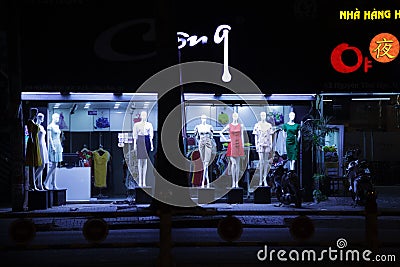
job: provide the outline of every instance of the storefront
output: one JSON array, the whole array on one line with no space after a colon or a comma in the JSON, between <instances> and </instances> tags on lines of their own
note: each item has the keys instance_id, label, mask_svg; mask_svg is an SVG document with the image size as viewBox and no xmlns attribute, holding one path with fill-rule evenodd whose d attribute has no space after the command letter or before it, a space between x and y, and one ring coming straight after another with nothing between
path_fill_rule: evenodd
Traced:
<instances>
[{"instance_id":1,"label":"storefront","mask_svg":"<svg viewBox=\"0 0 400 267\"><path fill-rule=\"evenodd\" d=\"M210 2L188 12L182 2L166 17L156 12L157 3L147 2L134 9L121 0L115 6L107 1L77 1L65 8L64 3L27 1L16 8L22 17L13 26L20 25L21 41L13 35L9 44L20 44L20 52L11 49L6 62L20 62L9 65L10 77L19 77L19 81L11 80L11 89L21 94L25 125L31 107L36 107L46 117L43 126L50 124L53 113L59 113L65 162L59 168L62 173L74 171L88 163L73 154L88 150L92 152L102 148L110 152L110 160L107 165L106 186L95 187L93 169L78 188L84 188L79 196L68 195L70 201L90 201L95 198L125 198L127 193L124 165L124 149L131 148L134 122L141 110L147 110L146 103L154 108L147 118L154 128L154 150L149 154L154 162L160 145L158 127L175 107L184 102L184 108L176 120L182 123L183 152L186 157L196 145L192 143L195 128L201 121L201 116L206 115L208 124L214 127L215 155L225 153L227 141L219 139L219 134L232 119L233 112L237 112L246 132L247 155L242 165L253 175L248 182L257 181L258 154L254 149L255 143L253 129L263 111L276 129L286 122L290 111L295 111L297 123L305 123L308 118L316 118L316 111L335 116L331 126L340 130L335 135L326 137L326 146L336 146L339 175L343 174L343 157L347 146L361 142L362 152L369 160L394 158L396 147L389 144L398 137L398 127L379 127L385 124L396 125L387 119L399 114L384 112L396 105L396 97L399 93L398 72L398 45L393 47L392 62L381 62L375 53L380 40L396 41L398 7L385 3L378 7L365 3L349 3L340 0L328 6L322 1L290 1L272 4L266 9L262 6L248 6ZM257 92L245 86L234 87L238 91L218 90L203 84L187 84L193 73L181 73L175 85L185 94L176 93L168 100L159 101L158 95L140 98L133 108L130 104L132 93L140 94L137 89L156 73L179 63L195 62L208 61L220 64L219 68L209 72L214 80L227 85L233 85L238 76L234 70L241 71L260 88ZM313 155L302 146L296 166L303 186L310 187L307 183L315 173ZM389 93L389 100L377 101L364 105L350 99L364 95L380 97ZM163 155L160 160L164 174L178 170ZM201 183L189 175L182 184L197 188ZM371 17L371 13L382 14L386 10L392 11L392 16ZM377 151L394 150L379 158ZM20 175L10 183L22 185ZM214 180L219 175L212 167L210 173ZM377 150L376 136L383 141ZM14 105L18 105L19 97L13 97ZM350 114L363 115L362 120ZM374 120L365 115L374 113ZM283 117L272 121L272 116ZM207 71L195 73L203 76ZM150 176L148 184L154 186Z\"/></svg>"},{"instance_id":2,"label":"storefront","mask_svg":"<svg viewBox=\"0 0 400 267\"><path fill-rule=\"evenodd\" d=\"M141 112L146 111L148 115L147 120L153 126L153 150L149 152L150 163L147 168L146 186L155 188L153 168L157 168L155 161L158 139L158 119L157 94L142 93L124 93L120 94L106 93L73 93L67 94L43 92L23 92L22 97L24 113L29 113L30 108L37 108L40 113L44 114L44 120L41 124L46 129L51 122L54 114L58 114L60 119L57 123L61 131L60 135L63 151L63 158L56 167L56 187L67 189L66 202L93 202L118 199L122 200L129 199L130 191L138 187L139 180L138 163L134 149L133 129L135 124L141 122ZM201 187L202 170L196 170L193 153L199 146L193 131L203 115L207 115L207 121L213 128L213 161L209 162L208 170L211 187L223 186L217 180L229 172L226 150L228 142L221 137L221 130L231 122L233 112L239 113L239 121L244 127L245 156L241 160L240 187L244 188L248 197L258 185L260 177L258 171L259 157L255 149L254 125L259 121L261 112L266 112L268 122L279 132L283 124L288 121L288 114L293 110L296 114L296 122L301 123L315 104L316 96L311 94L290 95L286 94L277 94L269 96L258 94L224 94L187 93L183 94L185 111L182 118L185 148L184 153L189 162L190 170L187 174L187 187L192 188ZM303 169L302 165L311 160L305 150L296 164L297 172L306 185L310 183L311 169ZM99 186L99 174L96 170L99 166L94 154L104 150L108 155L106 165L104 182ZM275 135L273 139L273 150L282 155L286 154L282 136ZM44 182L52 162L48 163L41 179ZM222 193L216 196L216 200L224 197ZM25 144L28 138L28 131L26 131ZM47 136L47 147L51 144ZM223 134L229 139L229 132ZM29 176L28 166L25 174ZM191 196L196 201L197 195Z\"/></svg>"}]
</instances>

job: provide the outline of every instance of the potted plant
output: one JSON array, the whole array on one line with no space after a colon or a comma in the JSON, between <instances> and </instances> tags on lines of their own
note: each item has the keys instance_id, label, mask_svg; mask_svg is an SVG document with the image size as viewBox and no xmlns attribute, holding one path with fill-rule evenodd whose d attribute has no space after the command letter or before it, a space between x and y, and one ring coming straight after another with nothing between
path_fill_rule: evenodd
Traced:
<instances>
[{"instance_id":1,"label":"potted plant","mask_svg":"<svg viewBox=\"0 0 400 267\"><path fill-rule=\"evenodd\" d=\"M313 194L313 196L314 202L319 203L322 201L327 200L327 199L326 195L323 194L321 190L317 189L314 189Z\"/></svg>"},{"instance_id":2,"label":"potted plant","mask_svg":"<svg viewBox=\"0 0 400 267\"><path fill-rule=\"evenodd\" d=\"M311 149L312 153L312 157L313 167L314 173L320 174L324 174L324 152L323 148L325 145L325 137L330 133L334 132L336 130L328 125L332 117L324 117L319 110L317 112L317 116L309 118L302 123L301 128L302 141L306 149Z\"/></svg>"},{"instance_id":3,"label":"potted plant","mask_svg":"<svg viewBox=\"0 0 400 267\"><path fill-rule=\"evenodd\" d=\"M321 193L324 197L324 200L327 199L327 194L329 191L329 182L327 176L324 174L319 174L315 173L313 176L314 185L314 189L313 196L314 198L314 193L316 190Z\"/></svg>"}]
</instances>

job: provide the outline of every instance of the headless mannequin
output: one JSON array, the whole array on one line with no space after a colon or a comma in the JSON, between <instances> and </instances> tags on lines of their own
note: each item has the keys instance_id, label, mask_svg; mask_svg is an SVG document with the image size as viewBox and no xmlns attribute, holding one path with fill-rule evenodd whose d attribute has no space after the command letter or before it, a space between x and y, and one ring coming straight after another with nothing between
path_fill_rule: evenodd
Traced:
<instances>
[{"instance_id":1,"label":"headless mannequin","mask_svg":"<svg viewBox=\"0 0 400 267\"><path fill-rule=\"evenodd\" d=\"M260 120L255 126L253 132L255 136L255 141L256 149L258 153L259 157L259 163L260 177L259 186L267 186L267 176L269 169L269 161L270 153L272 150L272 125L266 121L266 112L260 112Z\"/></svg>"},{"instance_id":2,"label":"headless mannequin","mask_svg":"<svg viewBox=\"0 0 400 267\"><path fill-rule=\"evenodd\" d=\"M59 114L55 112L52 116L52 121L48 126L48 130L49 150L49 154L54 154L58 153L57 150L57 144L55 141L54 134L55 134L59 135L57 137L59 140L61 132L58 125L59 121ZM51 156L50 157L50 162L51 162L47 176L45 180L44 185L47 189L57 190L58 189L56 185L56 169L58 165L61 160L57 160L57 159ZM51 188L49 185L50 182Z\"/></svg>"},{"instance_id":3,"label":"headless mannequin","mask_svg":"<svg viewBox=\"0 0 400 267\"><path fill-rule=\"evenodd\" d=\"M41 112L37 116L36 123L39 125L40 129L39 136L39 140L40 152L42 160L42 165L41 165L36 168L35 175L35 181L39 190L44 190L42 178L43 171L46 166L47 166L48 162L48 153L45 140L46 131L44 130L42 125L41 125L44 120L44 116Z\"/></svg>"},{"instance_id":4,"label":"headless mannequin","mask_svg":"<svg viewBox=\"0 0 400 267\"><path fill-rule=\"evenodd\" d=\"M196 135L199 145L200 155L203 165L203 170L202 183L201 187L204 188L206 181L207 187L208 189L209 187L209 182L210 184L208 171L209 163L211 158L212 148L211 138L213 137L213 127L205 122L207 118L206 115L202 115L201 118L201 124L200 124L195 127L195 131Z\"/></svg>"},{"instance_id":5,"label":"headless mannequin","mask_svg":"<svg viewBox=\"0 0 400 267\"><path fill-rule=\"evenodd\" d=\"M29 167L29 184L30 190L38 191L39 190L43 190L41 182L38 186L37 184L36 175L36 170L41 167L42 163L41 158L39 160L40 153L38 153L38 143L36 143L38 136L39 127L36 122L37 117L38 113L38 108L30 108L30 117L28 123L29 141L31 145L27 151L27 157L30 157L28 165Z\"/></svg>"},{"instance_id":6,"label":"headless mannequin","mask_svg":"<svg viewBox=\"0 0 400 267\"><path fill-rule=\"evenodd\" d=\"M286 123L291 126L292 126L296 124L294 121L295 117L295 113L293 111L289 113L289 121ZM296 160L293 160L293 159L289 161L289 169L291 170L295 170L295 166ZM297 135L297 143L299 142L300 138L300 130L298 130ZM283 132L285 139L288 137L286 131L283 131Z\"/></svg>"},{"instance_id":7,"label":"headless mannequin","mask_svg":"<svg viewBox=\"0 0 400 267\"><path fill-rule=\"evenodd\" d=\"M133 130L134 146L134 151L138 152L138 146L137 139L138 141L138 136L143 135L149 135L150 143L150 151L153 151L154 147L153 146L153 128L151 123L147 121L147 112L143 111L142 111L140 115L141 121L134 124ZM146 185L147 163L147 158L142 157L138 156L138 168L139 184L138 182L139 187L147 186ZM143 147L142 146L141 150L147 148Z\"/></svg>"},{"instance_id":8,"label":"headless mannequin","mask_svg":"<svg viewBox=\"0 0 400 267\"><path fill-rule=\"evenodd\" d=\"M239 184L240 172L240 156L233 154L234 155L230 156L229 155L231 164L232 184L232 188L237 188L239 187L238 182ZM239 117L238 113L234 112L232 115L232 125L235 126L239 125L238 121ZM240 124L241 134L240 139L241 137L241 144L243 150L244 148L244 136L243 132L244 126L243 124ZM228 124L228 125L224 127L225 128L221 130L220 135L221 136L223 140L227 140L223 134L226 131L230 128L230 124Z\"/></svg>"}]
</instances>

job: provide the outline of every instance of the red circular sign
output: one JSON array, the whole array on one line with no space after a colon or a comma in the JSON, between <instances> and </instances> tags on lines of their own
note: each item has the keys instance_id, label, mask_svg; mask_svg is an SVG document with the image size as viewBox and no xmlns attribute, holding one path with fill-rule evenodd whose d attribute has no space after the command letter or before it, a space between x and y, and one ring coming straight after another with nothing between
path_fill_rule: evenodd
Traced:
<instances>
[{"instance_id":1,"label":"red circular sign","mask_svg":"<svg viewBox=\"0 0 400 267\"><path fill-rule=\"evenodd\" d=\"M391 62L393 60L398 56L399 52L399 42L397 38L393 35L389 33L382 33L377 35L371 40L369 48L371 56L377 61L383 63Z\"/></svg>"}]
</instances>

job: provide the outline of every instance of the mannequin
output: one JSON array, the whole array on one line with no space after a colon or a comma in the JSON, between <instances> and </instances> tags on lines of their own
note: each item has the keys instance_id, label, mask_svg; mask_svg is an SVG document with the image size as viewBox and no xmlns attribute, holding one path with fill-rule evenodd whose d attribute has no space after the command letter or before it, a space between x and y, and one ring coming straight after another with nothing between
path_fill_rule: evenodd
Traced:
<instances>
[{"instance_id":1,"label":"mannequin","mask_svg":"<svg viewBox=\"0 0 400 267\"><path fill-rule=\"evenodd\" d=\"M220 135L223 140L227 140L223 134L225 131L229 130L230 140L231 138L230 144L229 142L226 156L230 158L231 165L232 183L232 188L239 188L238 182L239 184L240 172L240 157L244 156L244 135L243 133L244 129L244 125L238 123L239 116L237 112L232 113L232 122L226 126L221 130Z\"/></svg>"},{"instance_id":2,"label":"mannequin","mask_svg":"<svg viewBox=\"0 0 400 267\"><path fill-rule=\"evenodd\" d=\"M297 159L298 161L298 148L300 137L300 124L294 122L295 117L295 113L293 111L289 113L289 121L283 125L282 129L283 129L284 136L286 140L286 145L287 157L289 161L290 167L289 165L290 170L295 170L295 163Z\"/></svg>"},{"instance_id":3,"label":"mannequin","mask_svg":"<svg viewBox=\"0 0 400 267\"><path fill-rule=\"evenodd\" d=\"M269 169L269 165L268 167L269 162L270 154L272 150L272 125L266 121L266 112L260 112L260 121L256 123L253 130L253 134L255 137L255 142L256 150L259 156L259 163L260 177L259 186L267 186L267 176Z\"/></svg>"},{"instance_id":4,"label":"mannequin","mask_svg":"<svg viewBox=\"0 0 400 267\"><path fill-rule=\"evenodd\" d=\"M61 142L61 131L58 124L60 117L58 113L54 113L52 116L52 121L47 127L49 144L48 146L50 166L46 179L44 184L47 189L57 190L56 183L56 169L59 164L63 159L62 153L63 149ZM50 182L51 188L49 185Z\"/></svg>"},{"instance_id":5,"label":"mannequin","mask_svg":"<svg viewBox=\"0 0 400 267\"><path fill-rule=\"evenodd\" d=\"M153 151L154 147L153 146L153 127L151 123L147 121L147 112L143 111L140 114L141 121L134 124L133 131L134 147L134 151L136 151L138 160L139 186L140 187L146 186L147 160L149 151Z\"/></svg>"},{"instance_id":6,"label":"mannequin","mask_svg":"<svg viewBox=\"0 0 400 267\"><path fill-rule=\"evenodd\" d=\"M39 141L38 134L40 130L39 125L35 122L38 114L38 108L30 108L30 117L27 123L28 134L29 134L27 143L26 152L26 157L25 161L27 166L29 166L29 186L30 190L43 190L41 183L38 188L36 181L36 177L35 173L36 168L42 165L42 160L39 147Z\"/></svg>"},{"instance_id":7,"label":"mannequin","mask_svg":"<svg viewBox=\"0 0 400 267\"><path fill-rule=\"evenodd\" d=\"M197 125L194 130L198 143L200 155L203 165L203 170L202 183L201 187L204 188L206 181L207 188L209 188L209 183L210 183L209 179L208 168L210 160L211 160L212 148L213 129L212 125L206 124L207 116L202 114L201 119L201 124Z\"/></svg>"},{"instance_id":8,"label":"mannequin","mask_svg":"<svg viewBox=\"0 0 400 267\"><path fill-rule=\"evenodd\" d=\"M44 168L46 167L49 162L47 145L46 144L46 131L42 125L41 125L44 120L44 114L40 113L38 113L36 121L39 127L39 130L38 137L40 154L42 159L42 165L38 166L38 167L35 172L35 180L37 184L39 190L44 190L42 177Z\"/></svg>"}]
</instances>

